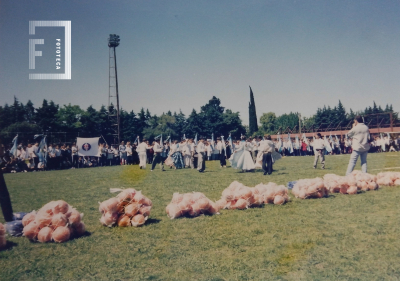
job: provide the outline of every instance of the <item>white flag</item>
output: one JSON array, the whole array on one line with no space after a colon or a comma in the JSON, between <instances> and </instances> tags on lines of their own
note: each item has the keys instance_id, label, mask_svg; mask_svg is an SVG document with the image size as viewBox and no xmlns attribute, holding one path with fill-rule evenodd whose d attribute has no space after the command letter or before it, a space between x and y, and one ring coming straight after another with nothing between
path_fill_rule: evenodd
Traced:
<instances>
[{"instance_id":1,"label":"white flag","mask_svg":"<svg viewBox=\"0 0 400 281\"><path fill-rule=\"evenodd\" d=\"M99 156L99 151L98 147L99 137L93 138L79 138L78 136L77 141L78 155L81 156Z\"/></svg>"}]
</instances>

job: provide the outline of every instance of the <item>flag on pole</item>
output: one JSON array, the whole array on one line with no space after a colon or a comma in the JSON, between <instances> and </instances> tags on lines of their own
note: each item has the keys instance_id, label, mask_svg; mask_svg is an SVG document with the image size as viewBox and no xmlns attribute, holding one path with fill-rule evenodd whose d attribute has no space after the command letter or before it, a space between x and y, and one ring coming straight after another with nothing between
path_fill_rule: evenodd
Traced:
<instances>
[{"instance_id":1,"label":"flag on pole","mask_svg":"<svg viewBox=\"0 0 400 281\"><path fill-rule=\"evenodd\" d=\"M300 149L300 145L298 136L296 134L295 141L295 147L298 151Z\"/></svg>"},{"instance_id":2,"label":"flag on pole","mask_svg":"<svg viewBox=\"0 0 400 281\"><path fill-rule=\"evenodd\" d=\"M279 133L278 135L278 143L277 148L280 153L281 153L283 148L282 145L282 141Z\"/></svg>"},{"instance_id":3,"label":"flag on pole","mask_svg":"<svg viewBox=\"0 0 400 281\"><path fill-rule=\"evenodd\" d=\"M330 153L332 150L331 146L328 140L324 134L324 142L325 148L328 153Z\"/></svg>"},{"instance_id":4,"label":"flag on pole","mask_svg":"<svg viewBox=\"0 0 400 281\"><path fill-rule=\"evenodd\" d=\"M230 133L229 136L227 140L227 142L228 140L230 145L231 151L231 155L233 152L233 145L231 135Z\"/></svg>"},{"instance_id":5,"label":"flag on pole","mask_svg":"<svg viewBox=\"0 0 400 281\"><path fill-rule=\"evenodd\" d=\"M37 153L39 160L39 162L42 162L46 167L47 161L46 153L47 151L47 147L46 136L43 136L43 137L40 142Z\"/></svg>"},{"instance_id":6,"label":"flag on pole","mask_svg":"<svg viewBox=\"0 0 400 281\"><path fill-rule=\"evenodd\" d=\"M288 133L288 144L287 146L290 154L294 153L293 152L293 145L290 137L290 133Z\"/></svg>"},{"instance_id":7,"label":"flag on pole","mask_svg":"<svg viewBox=\"0 0 400 281\"><path fill-rule=\"evenodd\" d=\"M14 156L16 159L17 155L17 147L18 137L18 133L14 138L12 142L13 142L13 145L10 151L10 154Z\"/></svg>"},{"instance_id":8,"label":"flag on pole","mask_svg":"<svg viewBox=\"0 0 400 281\"><path fill-rule=\"evenodd\" d=\"M185 140L186 140L186 138L185 134L184 134L182 139Z\"/></svg>"},{"instance_id":9,"label":"flag on pole","mask_svg":"<svg viewBox=\"0 0 400 281\"><path fill-rule=\"evenodd\" d=\"M197 133L196 133L194 141L195 145L197 145Z\"/></svg>"},{"instance_id":10,"label":"flag on pole","mask_svg":"<svg viewBox=\"0 0 400 281\"><path fill-rule=\"evenodd\" d=\"M78 155L81 156L99 156L98 146L99 138L100 137L90 138L79 138L78 136L77 141Z\"/></svg>"},{"instance_id":11,"label":"flag on pole","mask_svg":"<svg viewBox=\"0 0 400 281\"><path fill-rule=\"evenodd\" d=\"M213 148L214 144L214 135L212 132L212 136L211 145L212 149L215 149Z\"/></svg>"}]
</instances>

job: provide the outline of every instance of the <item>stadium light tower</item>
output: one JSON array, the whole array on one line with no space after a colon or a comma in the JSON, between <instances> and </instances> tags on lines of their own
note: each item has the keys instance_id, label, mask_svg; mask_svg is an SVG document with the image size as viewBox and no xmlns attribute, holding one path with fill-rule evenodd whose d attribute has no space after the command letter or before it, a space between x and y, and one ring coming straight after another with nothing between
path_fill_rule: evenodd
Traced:
<instances>
[{"instance_id":1,"label":"stadium light tower","mask_svg":"<svg viewBox=\"0 0 400 281\"><path fill-rule=\"evenodd\" d=\"M111 127L113 129L114 143L120 144L120 112L119 101L118 86L117 71L116 52L115 48L119 45L120 40L118 35L114 34L110 34L108 41L109 51L109 90L108 111L108 115Z\"/></svg>"}]
</instances>

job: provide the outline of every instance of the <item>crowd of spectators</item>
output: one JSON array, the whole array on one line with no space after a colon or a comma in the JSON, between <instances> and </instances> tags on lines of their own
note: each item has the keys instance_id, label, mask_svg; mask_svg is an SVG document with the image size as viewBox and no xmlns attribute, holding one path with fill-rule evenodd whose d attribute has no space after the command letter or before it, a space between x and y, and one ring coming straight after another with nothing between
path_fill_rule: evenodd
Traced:
<instances>
[{"instance_id":1,"label":"crowd of spectators","mask_svg":"<svg viewBox=\"0 0 400 281\"><path fill-rule=\"evenodd\" d=\"M9 173L39 171L111 166L116 165L134 165L139 164L139 158L136 143L126 142L122 142L118 145L109 145L105 143L99 143L98 156L79 156L79 150L75 143L69 144L64 143L60 144L53 143L48 145L47 149L43 149L39 152L39 143L21 143L17 146L17 150L15 156L10 153L11 145L5 148L6 152L0 160L3 163L2 168L3 172ZM309 156L314 155L313 142L313 138L299 140L297 144L295 139L287 139L275 140L275 149L284 156ZM397 152L400 148L400 136L396 138L381 137L380 135L374 135L374 140L371 144L370 152L374 153L387 152ZM329 138L328 136L327 141L331 147L331 152L325 150L325 154L349 154L352 152L351 147L351 139L342 138ZM206 160L218 160L220 151L216 148L215 142L209 139L204 142L206 150ZM259 143L262 139L261 137L247 138L254 160L256 158ZM154 156L153 143L146 141L146 148L147 164L152 164ZM228 160L239 141L230 142L226 141L224 145L226 157ZM167 156L170 149L170 143L166 141L163 143ZM183 154L184 140L182 140L181 149L173 149ZM174 145L180 142L174 141Z\"/></svg>"}]
</instances>

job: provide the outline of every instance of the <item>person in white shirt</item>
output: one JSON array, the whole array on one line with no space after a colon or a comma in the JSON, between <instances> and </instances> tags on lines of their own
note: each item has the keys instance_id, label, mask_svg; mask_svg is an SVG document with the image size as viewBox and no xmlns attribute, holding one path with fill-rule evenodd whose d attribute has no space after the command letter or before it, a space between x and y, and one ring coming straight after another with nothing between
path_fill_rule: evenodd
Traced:
<instances>
[{"instance_id":1,"label":"person in white shirt","mask_svg":"<svg viewBox=\"0 0 400 281\"><path fill-rule=\"evenodd\" d=\"M217 140L216 149L218 150L219 154L218 156L220 161L220 166L221 168L224 167L226 168L226 164L225 151L226 148L224 142L223 144L220 137L218 137Z\"/></svg>"},{"instance_id":2,"label":"person in white shirt","mask_svg":"<svg viewBox=\"0 0 400 281\"><path fill-rule=\"evenodd\" d=\"M367 173L367 155L370 148L370 135L368 126L365 125L361 116L357 115L354 120L353 128L347 133L348 137L352 138L352 154L351 154L347 170L345 175L348 175L353 171L359 156L361 160L361 168L362 172Z\"/></svg>"},{"instance_id":3,"label":"person in white shirt","mask_svg":"<svg viewBox=\"0 0 400 281\"><path fill-rule=\"evenodd\" d=\"M195 145L193 139L189 139L188 144L188 146L190 150L190 165L191 169L194 169L194 159L195 149Z\"/></svg>"},{"instance_id":4,"label":"person in white shirt","mask_svg":"<svg viewBox=\"0 0 400 281\"><path fill-rule=\"evenodd\" d=\"M259 148L259 140L258 142L257 137L254 137L252 141L252 157L254 162L256 161Z\"/></svg>"},{"instance_id":5,"label":"person in white shirt","mask_svg":"<svg viewBox=\"0 0 400 281\"><path fill-rule=\"evenodd\" d=\"M71 149L72 159L72 168L78 168L78 160L79 158L78 153L78 149L75 142L72 145Z\"/></svg>"},{"instance_id":6,"label":"person in white shirt","mask_svg":"<svg viewBox=\"0 0 400 281\"><path fill-rule=\"evenodd\" d=\"M161 171L164 171L163 158L162 160L161 154L163 150L163 145L160 145L160 141L158 140L156 141L154 141L153 145L154 155L154 159L153 159L151 171L153 171L157 163L158 164L159 162Z\"/></svg>"},{"instance_id":7,"label":"person in white shirt","mask_svg":"<svg viewBox=\"0 0 400 281\"><path fill-rule=\"evenodd\" d=\"M264 136L264 140L260 141L259 146L259 152L257 153L262 154L262 165L263 166L261 166L264 172L264 175L269 175L272 173L273 167L272 157L272 153L275 152L275 145L273 141L271 140L271 136L267 134L265 135ZM261 157L259 154L257 159Z\"/></svg>"},{"instance_id":8,"label":"person in white shirt","mask_svg":"<svg viewBox=\"0 0 400 281\"><path fill-rule=\"evenodd\" d=\"M48 168L49 170L53 170L55 166L55 144L49 144L48 149L47 147L48 161Z\"/></svg>"},{"instance_id":9,"label":"person in white shirt","mask_svg":"<svg viewBox=\"0 0 400 281\"><path fill-rule=\"evenodd\" d=\"M112 166L113 164L114 152L111 146L106 145L107 155L107 165ZM79 159L78 162L79 164Z\"/></svg>"},{"instance_id":10,"label":"person in white shirt","mask_svg":"<svg viewBox=\"0 0 400 281\"><path fill-rule=\"evenodd\" d=\"M146 140L147 139L143 139L141 143L138 145L136 150L138 154L139 158L139 167L140 169L144 169L146 168L147 158L147 152L148 146Z\"/></svg>"},{"instance_id":11,"label":"person in white shirt","mask_svg":"<svg viewBox=\"0 0 400 281\"><path fill-rule=\"evenodd\" d=\"M56 144L54 151L54 156L55 154L54 161L54 169L59 169L61 164L61 151L59 146L57 145Z\"/></svg>"},{"instance_id":12,"label":"person in white shirt","mask_svg":"<svg viewBox=\"0 0 400 281\"><path fill-rule=\"evenodd\" d=\"M205 147L206 155L208 161L216 159L213 156L213 151L214 153L215 149L213 149L213 147L210 142L206 141L204 143Z\"/></svg>"},{"instance_id":13,"label":"person in white shirt","mask_svg":"<svg viewBox=\"0 0 400 281\"><path fill-rule=\"evenodd\" d=\"M205 166L205 148L206 150L204 143L204 138L200 138L199 142L198 143L196 149L197 154L198 152L198 159L197 170L202 173L203 173L206 167Z\"/></svg>"},{"instance_id":14,"label":"person in white shirt","mask_svg":"<svg viewBox=\"0 0 400 281\"><path fill-rule=\"evenodd\" d=\"M127 164L126 162L127 158L126 145L125 146L124 142L123 140L119 146L119 150L120 154L121 165L125 165Z\"/></svg>"},{"instance_id":15,"label":"person in white shirt","mask_svg":"<svg viewBox=\"0 0 400 281\"><path fill-rule=\"evenodd\" d=\"M316 169L318 161L318 158L320 158L320 162L322 166L322 167L320 168L325 169L325 163L324 150L325 146L324 141L320 133L318 133L313 143L314 153L315 155L313 167Z\"/></svg>"},{"instance_id":16,"label":"person in white shirt","mask_svg":"<svg viewBox=\"0 0 400 281\"><path fill-rule=\"evenodd\" d=\"M128 165L132 165L133 163L132 151L132 147L130 142L127 142L126 148L127 158L127 163Z\"/></svg>"},{"instance_id":17,"label":"person in white shirt","mask_svg":"<svg viewBox=\"0 0 400 281\"><path fill-rule=\"evenodd\" d=\"M185 142L181 143L180 147L183 158L184 163L185 167L191 167L190 162L191 157L191 153L190 146L187 140Z\"/></svg>"}]
</instances>

